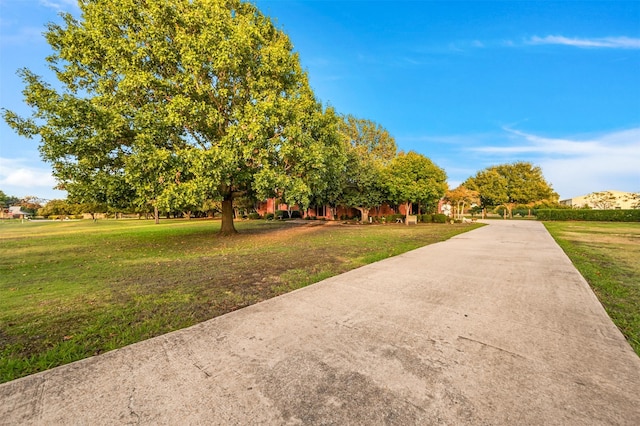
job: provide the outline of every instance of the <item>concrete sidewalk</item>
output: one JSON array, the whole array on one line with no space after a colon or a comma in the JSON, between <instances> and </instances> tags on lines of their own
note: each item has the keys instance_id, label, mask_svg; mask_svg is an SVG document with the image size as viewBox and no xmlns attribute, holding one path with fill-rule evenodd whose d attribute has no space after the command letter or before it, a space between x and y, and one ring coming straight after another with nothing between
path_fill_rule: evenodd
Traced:
<instances>
[{"instance_id":1,"label":"concrete sidewalk","mask_svg":"<svg viewBox=\"0 0 640 426\"><path fill-rule=\"evenodd\" d=\"M286 295L229 314L195 326L62 367L0 385L0 424L263 424L410 425L414 424L485 425L640 425L640 360L617 330L582 277L540 223L525 221L493 221L490 225L457 237L358 269Z\"/></svg>"}]
</instances>

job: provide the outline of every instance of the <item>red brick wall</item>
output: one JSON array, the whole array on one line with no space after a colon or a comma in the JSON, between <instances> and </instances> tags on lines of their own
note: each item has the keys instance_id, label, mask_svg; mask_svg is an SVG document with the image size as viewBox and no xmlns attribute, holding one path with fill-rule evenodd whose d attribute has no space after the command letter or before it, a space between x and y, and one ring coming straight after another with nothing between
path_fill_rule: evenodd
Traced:
<instances>
[{"instance_id":1,"label":"red brick wall","mask_svg":"<svg viewBox=\"0 0 640 426\"><path fill-rule=\"evenodd\" d=\"M287 204L276 204L276 199L270 198L262 202L258 203L256 210L259 214L263 216L268 213L274 213L278 210L287 210ZM404 204L395 209L385 203L378 208L374 208L369 211L369 216L384 216L394 214L406 214ZM335 209L337 218L344 217L353 217L361 215L357 209L339 206ZM330 220L332 219L330 207L328 205L325 210L325 216L317 216L315 208L309 208L306 212L305 216L318 217L323 217ZM438 212L441 212L441 208L443 201L441 200L438 205ZM294 206L291 210L299 210L298 206Z\"/></svg>"}]
</instances>

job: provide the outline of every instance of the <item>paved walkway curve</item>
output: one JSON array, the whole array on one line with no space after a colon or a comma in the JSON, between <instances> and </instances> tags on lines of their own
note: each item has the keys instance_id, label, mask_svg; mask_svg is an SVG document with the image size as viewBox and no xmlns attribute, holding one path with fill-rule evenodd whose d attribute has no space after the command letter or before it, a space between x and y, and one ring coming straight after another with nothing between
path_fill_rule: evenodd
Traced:
<instances>
[{"instance_id":1,"label":"paved walkway curve","mask_svg":"<svg viewBox=\"0 0 640 426\"><path fill-rule=\"evenodd\" d=\"M525 221L496 221L478 230L340 275L295 292L226 315L195 326L62 367L0 385L0 424L249 424L398 425L425 424L472 425L640 425L640 360L617 330L582 277L540 223Z\"/></svg>"}]
</instances>

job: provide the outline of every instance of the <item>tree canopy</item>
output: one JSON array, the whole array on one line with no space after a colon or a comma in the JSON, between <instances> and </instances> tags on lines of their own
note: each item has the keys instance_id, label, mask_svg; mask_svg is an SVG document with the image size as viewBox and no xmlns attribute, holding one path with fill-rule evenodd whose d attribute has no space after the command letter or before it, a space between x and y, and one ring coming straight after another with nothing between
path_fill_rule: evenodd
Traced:
<instances>
[{"instance_id":1,"label":"tree canopy","mask_svg":"<svg viewBox=\"0 0 640 426\"><path fill-rule=\"evenodd\" d=\"M543 201L558 201L558 196L544 178L541 168L528 162L516 162L516 163L493 166L480 171L473 177L468 178L463 184L466 188L474 190L479 193L481 205L484 207L504 205L511 216L513 206L520 204L530 204Z\"/></svg>"},{"instance_id":2,"label":"tree canopy","mask_svg":"<svg viewBox=\"0 0 640 426\"><path fill-rule=\"evenodd\" d=\"M339 130L343 141L346 158L345 171L341 177L341 190L337 202L356 209L360 211L362 221L366 222L371 208L378 206L386 200L386 187L383 181L383 169L395 158L397 151L395 140L384 127L367 119L359 119L347 114L340 123Z\"/></svg>"},{"instance_id":3,"label":"tree canopy","mask_svg":"<svg viewBox=\"0 0 640 426\"><path fill-rule=\"evenodd\" d=\"M10 196L3 192L5 191L0 190L0 207L9 207L13 205L17 205L21 203L21 199L15 196Z\"/></svg>"},{"instance_id":4,"label":"tree canopy","mask_svg":"<svg viewBox=\"0 0 640 426\"><path fill-rule=\"evenodd\" d=\"M480 199L477 191L466 188L463 184L454 189L446 192L445 196L446 200L450 202L455 208L454 212L457 219L462 219L464 211L466 205L470 205L479 203Z\"/></svg>"},{"instance_id":5,"label":"tree canopy","mask_svg":"<svg viewBox=\"0 0 640 426\"><path fill-rule=\"evenodd\" d=\"M67 190L72 198L80 202L128 203L181 210L214 199L222 200L222 233L234 233L232 206L233 199L240 195L268 196L278 192L287 194L288 201L308 202L313 191L321 189L325 143L337 143L326 130L323 107L315 99L287 36L251 4L235 0L170 0L159 2L142 2L134 0L80 1L81 17L77 20L67 13L62 25L50 24L45 35L54 52L47 60L57 76L61 90L54 88L27 69L19 71L25 83L25 101L33 110L32 116L24 119L5 109L3 118L20 134L30 137L39 136L42 159L51 163L59 188Z\"/></svg>"},{"instance_id":6,"label":"tree canopy","mask_svg":"<svg viewBox=\"0 0 640 426\"><path fill-rule=\"evenodd\" d=\"M447 189L447 177L445 171L436 165L428 158L415 152L411 151L406 154L402 152L392 160L386 169L384 176L388 192L389 200L394 203L405 205L406 215L409 215L412 203L421 203L427 205L435 205L439 199L443 197Z\"/></svg>"}]
</instances>

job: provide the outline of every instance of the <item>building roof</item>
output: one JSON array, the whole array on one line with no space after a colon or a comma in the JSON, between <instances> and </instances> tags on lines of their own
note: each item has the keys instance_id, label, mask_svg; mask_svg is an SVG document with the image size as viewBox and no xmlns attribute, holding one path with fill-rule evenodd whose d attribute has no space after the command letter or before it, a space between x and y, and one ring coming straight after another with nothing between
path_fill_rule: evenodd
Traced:
<instances>
[{"instance_id":1,"label":"building roof","mask_svg":"<svg viewBox=\"0 0 640 426\"><path fill-rule=\"evenodd\" d=\"M9 214L16 215L20 215L29 216L32 214L31 213L23 211L21 206L10 206L9 209Z\"/></svg>"}]
</instances>

